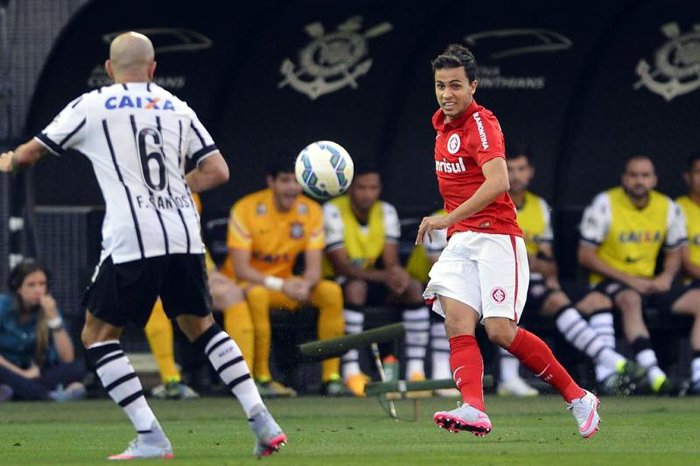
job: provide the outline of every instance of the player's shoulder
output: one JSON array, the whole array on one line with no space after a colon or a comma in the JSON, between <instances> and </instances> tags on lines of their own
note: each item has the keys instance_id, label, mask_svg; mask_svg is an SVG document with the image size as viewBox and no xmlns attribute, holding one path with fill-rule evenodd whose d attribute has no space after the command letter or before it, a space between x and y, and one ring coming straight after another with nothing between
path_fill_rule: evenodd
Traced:
<instances>
[{"instance_id":1,"label":"player's shoulder","mask_svg":"<svg viewBox=\"0 0 700 466\"><path fill-rule=\"evenodd\" d=\"M321 205L316 201L304 195L298 195L296 202L296 206L298 214L303 215L316 216L321 215L322 211Z\"/></svg>"},{"instance_id":2,"label":"player's shoulder","mask_svg":"<svg viewBox=\"0 0 700 466\"><path fill-rule=\"evenodd\" d=\"M694 208L700 208L688 195L683 195L678 197L677 197L674 202L678 205L685 210L691 209Z\"/></svg>"},{"instance_id":3,"label":"player's shoulder","mask_svg":"<svg viewBox=\"0 0 700 466\"><path fill-rule=\"evenodd\" d=\"M378 201L381 207L382 211L385 216L389 215L398 217L398 214L396 208L390 203L386 201L380 200Z\"/></svg>"},{"instance_id":4,"label":"player's shoulder","mask_svg":"<svg viewBox=\"0 0 700 466\"><path fill-rule=\"evenodd\" d=\"M544 197L538 195L530 191L525 191L525 202L527 206L530 202L534 205L538 205L542 210L547 212L551 210L551 208L549 204Z\"/></svg>"},{"instance_id":5,"label":"player's shoulder","mask_svg":"<svg viewBox=\"0 0 700 466\"><path fill-rule=\"evenodd\" d=\"M234 203L233 210L240 211L256 207L261 204L266 205L268 204L267 200L268 200L270 194L268 189L264 189L262 190L247 194Z\"/></svg>"},{"instance_id":6,"label":"player's shoulder","mask_svg":"<svg viewBox=\"0 0 700 466\"><path fill-rule=\"evenodd\" d=\"M674 202L671 197L659 191L655 190L651 190L650 193L650 197L652 202L655 202L662 203L665 205L670 205L674 204Z\"/></svg>"}]
</instances>

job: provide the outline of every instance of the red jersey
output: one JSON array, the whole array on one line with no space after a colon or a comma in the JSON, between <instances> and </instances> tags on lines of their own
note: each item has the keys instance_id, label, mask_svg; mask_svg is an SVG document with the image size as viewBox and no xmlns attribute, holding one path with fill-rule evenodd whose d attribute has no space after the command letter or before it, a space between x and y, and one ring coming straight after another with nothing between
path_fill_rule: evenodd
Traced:
<instances>
[{"instance_id":1,"label":"red jersey","mask_svg":"<svg viewBox=\"0 0 700 466\"><path fill-rule=\"evenodd\" d=\"M491 112L473 101L463 115L456 119L446 123L443 111L439 109L432 118L433 125L437 132L435 147L435 166L440 193L444 200L444 207L447 212L451 212L472 196L485 180L481 168L483 164L497 157L505 158L505 143L499 122ZM522 236L522 232L517 223L516 209L508 193L504 193L481 211L449 227L448 237L458 231L475 231L489 233Z\"/></svg>"}]
</instances>

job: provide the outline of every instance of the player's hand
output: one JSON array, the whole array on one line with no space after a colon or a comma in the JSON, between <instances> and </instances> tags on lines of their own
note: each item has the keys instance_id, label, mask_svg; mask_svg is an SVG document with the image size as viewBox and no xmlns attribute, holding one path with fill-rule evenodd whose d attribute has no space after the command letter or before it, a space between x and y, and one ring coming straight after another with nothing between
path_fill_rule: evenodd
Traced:
<instances>
[{"instance_id":1,"label":"player's hand","mask_svg":"<svg viewBox=\"0 0 700 466\"><path fill-rule=\"evenodd\" d=\"M305 281L297 277L293 277L288 279L285 279L282 290L286 295L293 299L300 301L304 301L308 300L310 292L309 284Z\"/></svg>"},{"instance_id":2,"label":"player's hand","mask_svg":"<svg viewBox=\"0 0 700 466\"><path fill-rule=\"evenodd\" d=\"M8 151L0 155L0 172L11 173L13 170L11 160L14 155L14 151Z\"/></svg>"},{"instance_id":3,"label":"player's hand","mask_svg":"<svg viewBox=\"0 0 700 466\"><path fill-rule=\"evenodd\" d=\"M628 285L638 292L643 295L647 295L655 292L655 288L652 280L644 278L638 277L630 277L627 282Z\"/></svg>"},{"instance_id":4,"label":"player's hand","mask_svg":"<svg viewBox=\"0 0 700 466\"><path fill-rule=\"evenodd\" d=\"M58 312L56 302L52 296L48 294L46 294L39 299L40 305L42 309L43 309L47 319L54 319L58 317Z\"/></svg>"},{"instance_id":5,"label":"player's hand","mask_svg":"<svg viewBox=\"0 0 700 466\"><path fill-rule=\"evenodd\" d=\"M660 275L651 280L654 292L661 293L667 292L671 289L673 278L664 275Z\"/></svg>"},{"instance_id":6,"label":"player's hand","mask_svg":"<svg viewBox=\"0 0 700 466\"><path fill-rule=\"evenodd\" d=\"M430 216L428 217L424 217L420 225L417 235L415 243L417 245L423 244L424 240L424 236L427 235L430 242L432 242L432 230L440 230L448 228L450 225L447 217L443 216Z\"/></svg>"},{"instance_id":7,"label":"player's hand","mask_svg":"<svg viewBox=\"0 0 700 466\"><path fill-rule=\"evenodd\" d=\"M399 295L403 294L406 290L410 282L410 276L406 270L402 267L398 265L395 265L387 269L387 278L386 283L389 288L394 294Z\"/></svg>"},{"instance_id":8,"label":"player's hand","mask_svg":"<svg viewBox=\"0 0 700 466\"><path fill-rule=\"evenodd\" d=\"M36 379L40 377L40 369L34 364L33 364L27 369L23 370L23 375L25 378L32 379Z\"/></svg>"},{"instance_id":9,"label":"player's hand","mask_svg":"<svg viewBox=\"0 0 700 466\"><path fill-rule=\"evenodd\" d=\"M561 286L557 278L555 277L549 277L545 279L545 283L547 287L553 290L561 290Z\"/></svg>"}]
</instances>

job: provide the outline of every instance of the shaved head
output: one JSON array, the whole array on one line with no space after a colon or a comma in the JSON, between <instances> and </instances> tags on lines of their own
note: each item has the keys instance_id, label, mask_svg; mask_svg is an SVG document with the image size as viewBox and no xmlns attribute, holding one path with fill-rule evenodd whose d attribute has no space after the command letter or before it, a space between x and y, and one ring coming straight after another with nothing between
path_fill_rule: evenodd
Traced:
<instances>
[{"instance_id":1,"label":"shaved head","mask_svg":"<svg viewBox=\"0 0 700 466\"><path fill-rule=\"evenodd\" d=\"M106 67L110 76L114 78L116 82L133 81L150 81L153 76L153 72L155 68L155 55L153 46L149 38L142 34L135 32L126 32L116 37L110 44L110 58L107 63Z\"/></svg>"}]
</instances>

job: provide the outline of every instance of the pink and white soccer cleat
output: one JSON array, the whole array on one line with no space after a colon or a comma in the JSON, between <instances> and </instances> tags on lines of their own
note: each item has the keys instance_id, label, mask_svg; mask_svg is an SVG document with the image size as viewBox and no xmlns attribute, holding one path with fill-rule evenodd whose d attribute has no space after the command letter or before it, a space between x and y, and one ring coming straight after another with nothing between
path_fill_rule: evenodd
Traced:
<instances>
[{"instance_id":1,"label":"pink and white soccer cleat","mask_svg":"<svg viewBox=\"0 0 700 466\"><path fill-rule=\"evenodd\" d=\"M489 433L492 429L492 424L487 414L467 404L463 404L457 408L450 411L439 411L434 414L434 422L441 428L447 429L449 431L455 433L462 431L470 432L478 436L482 437Z\"/></svg>"},{"instance_id":2,"label":"pink and white soccer cleat","mask_svg":"<svg viewBox=\"0 0 700 466\"><path fill-rule=\"evenodd\" d=\"M591 438L599 429L600 418L597 412L600 402L598 398L587 390L581 398L572 400L571 403L567 403L567 408L572 414L578 423L579 429L579 434L584 438Z\"/></svg>"}]
</instances>

